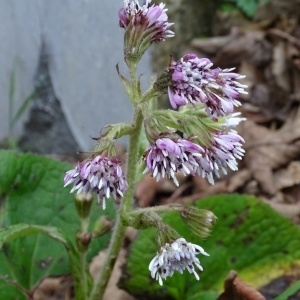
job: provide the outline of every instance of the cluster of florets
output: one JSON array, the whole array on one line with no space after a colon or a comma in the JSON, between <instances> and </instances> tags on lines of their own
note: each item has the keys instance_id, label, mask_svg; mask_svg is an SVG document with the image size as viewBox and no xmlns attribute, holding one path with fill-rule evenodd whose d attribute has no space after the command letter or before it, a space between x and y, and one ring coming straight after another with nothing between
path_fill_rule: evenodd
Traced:
<instances>
[{"instance_id":1,"label":"cluster of florets","mask_svg":"<svg viewBox=\"0 0 300 300\"><path fill-rule=\"evenodd\" d=\"M174 37L174 32L168 29L173 24L168 22L168 17L166 13L165 5L161 3L162 4L156 5L154 4L150 6L151 0L147 0L145 4L141 5L139 3L137 0L134 1L126 0L124 2L124 7L119 10L119 23L120 27L141 33L141 39L143 34L145 37L148 33L152 42L162 41L169 37ZM129 33L134 35L134 32Z\"/></svg>"},{"instance_id":2,"label":"cluster of florets","mask_svg":"<svg viewBox=\"0 0 300 300\"><path fill-rule=\"evenodd\" d=\"M174 272L176 271L182 274L184 270L188 270L189 273L194 274L196 279L198 280L200 279L195 269L195 265L200 271L204 271L202 267L199 260L195 255L201 254L206 256L210 256L208 255L201 246L187 242L184 238L180 238L170 244L168 243L161 247L160 251L157 254L152 260L149 265L149 269L151 273L152 278L158 280L160 285L163 285L163 279L173 276Z\"/></svg>"},{"instance_id":3,"label":"cluster of florets","mask_svg":"<svg viewBox=\"0 0 300 300\"><path fill-rule=\"evenodd\" d=\"M118 196L123 198L123 193L128 187L128 185L119 160L115 157L108 157L99 155L88 159L80 163L73 169L67 172L64 179L65 187L73 182L73 187L70 192L77 190L77 194L83 193L84 194L92 193L98 195L98 202L102 204L103 209L105 209L106 205L105 199L112 196L116 199Z\"/></svg>"},{"instance_id":4,"label":"cluster of florets","mask_svg":"<svg viewBox=\"0 0 300 300\"><path fill-rule=\"evenodd\" d=\"M220 172L227 174L227 166L233 171L238 170L237 159L241 159L245 152L242 146L244 139L230 128L233 124L237 124L244 119L234 116L223 124L229 126L223 131L218 131L211 134L211 142L209 147L202 145L201 146L191 141L177 137L165 135L165 136L156 140L149 145L142 158L146 165L144 173L150 172L156 180L163 178L172 178L175 184L178 185L175 172L180 171L184 176L189 175L198 175L208 180L212 184L214 184L214 177L220 177Z\"/></svg>"},{"instance_id":5,"label":"cluster of florets","mask_svg":"<svg viewBox=\"0 0 300 300\"><path fill-rule=\"evenodd\" d=\"M171 76L171 83L168 88L168 93L171 105L174 108L191 103L195 103L199 102L205 104L209 115L215 118L233 113L234 109L234 106L240 106L241 104L237 99L242 94L246 94L245 88L248 87L236 81L245 77L245 76L232 72L234 68L228 69L212 68L213 64L208 58L199 58L194 54L187 54L178 61L177 62L173 61L169 69Z\"/></svg>"},{"instance_id":6,"label":"cluster of florets","mask_svg":"<svg viewBox=\"0 0 300 300\"><path fill-rule=\"evenodd\" d=\"M227 166L234 171L238 169L236 159L241 159L245 152L242 148L243 138L231 129L244 119L238 118L234 111L234 106L238 106L242 104L237 100L241 94L247 94L245 90L246 86L236 81L245 77L236 73L232 73L233 69L228 69L212 68L213 64L208 58L199 58L194 54L187 54L177 62L172 62L167 70L169 74L168 94L171 105L175 110L179 106L193 105L195 110L199 107L195 104L201 103L205 108L206 113L212 120L221 125L217 126L219 129L208 130L211 137L209 144L197 139L198 144L185 140L166 135L163 143L161 138L151 141L149 146L142 159L146 162L146 167L145 172L151 172L156 179L165 178L173 178L175 184L178 184L175 174L176 171L180 171L185 175L189 174L194 175L198 174L213 184L215 176L219 177L221 172L225 175Z\"/></svg>"},{"instance_id":7,"label":"cluster of florets","mask_svg":"<svg viewBox=\"0 0 300 300\"><path fill-rule=\"evenodd\" d=\"M157 4L150 5L151 0L148 0L141 6L137 0L124 0L124 7L119 10L119 26L125 29L125 36L124 40L125 44L125 55L133 55L140 58L150 45L151 43L163 41L167 38L174 36L174 32L168 29L173 24L168 22L168 17L166 13L165 5L163 4L155 5Z\"/></svg>"},{"instance_id":8,"label":"cluster of florets","mask_svg":"<svg viewBox=\"0 0 300 300\"><path fill-rule=\"evenodd\" d=\"M173 139L167 137L156 139L155 143L150 145L144 154L143 159L146 163L146 168L145 172L151 171L153 176L158 180L161 178L172 178L176 185L178 185L178 182L176 178L175 173L179 171L183 172L183 174L188 175L188 174L195 175L196 173L196 169L202 157L201 152L204 152L204 149L198 145L190 141L181 138Z\"/></svg>"}]
</instances>

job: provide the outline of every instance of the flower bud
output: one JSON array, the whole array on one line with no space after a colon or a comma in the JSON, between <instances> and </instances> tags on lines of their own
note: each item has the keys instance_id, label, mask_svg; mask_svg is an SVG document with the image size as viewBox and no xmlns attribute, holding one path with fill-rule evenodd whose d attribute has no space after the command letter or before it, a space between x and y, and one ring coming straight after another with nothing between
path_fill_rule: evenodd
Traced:
<instances>
[{"instance_id":1,"label":"flower bud","mask_svg":"<svg viewBox=\"0 0 300 300\"><path fill-rule=\"evenodd\" d=\"M93 198L92 194L90 193L84 194L86 193L80 193L75 195L74 200L76 208L78 214L81 219L85 219L89 216Z\"/></svg>"},{"instance_id":2,"label":"flower bud","mask_svg":"<svg viewBox=\"0 0 300 300\"><path fill-rule=\"evenodd\" d=\"M169 243L171 243L177 239L181 237L180 236L178 232L170 226L168 224L161 222L157 228L158 228L157 233L157 244L161 247L166 244Z\"/></svg>"},{"instance_id":3,"label":"flower bud","mask_svg":"<svg viewBox=\"0 0 300 300\"><path fill-rule=\"evenodd\" d=\"M214 225L217 218L212 212L207 210L201 209L191 206L184 206L182 211L180 213L181 218L193 233L203 238L207 237L210 233L212 226Z\"/></svg>"},{"instance_id":4,"label":"flower bud","mask_svg":"<svg viewBox=\"0 0 300 300\"><path fill-rule=\"evenodd\" d=\"M79 251L84 252L86 252L88 249L90 243L92 239L92 234L88 232L79 232L78 234L77 232L76 239L77 245L79 249Z\"/></svg>"},{"instance_id":5,"label":"flower bud","mask_svg":"<svg viewBox=\"0 0 300 300\"><path fill-rule=\"evenodd\" d=\"M119 26L125 29L124 46L125 59L138 61L153 42L157 42L164 41L166 38L174 36L174 32L170 31L169 27L173 24L168 22L168 17L166 13L167 9L164 8L165 4L153 5L150 4L151 0L148 0L141 6L138 1L124 0L124 6L119 11Z\"/></svg>"}]
</instances>

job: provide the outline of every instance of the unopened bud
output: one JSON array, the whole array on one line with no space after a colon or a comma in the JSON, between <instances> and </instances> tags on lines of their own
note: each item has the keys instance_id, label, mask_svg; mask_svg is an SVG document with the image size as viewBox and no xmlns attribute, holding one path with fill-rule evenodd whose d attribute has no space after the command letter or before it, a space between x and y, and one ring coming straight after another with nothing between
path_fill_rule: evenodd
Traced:
<instances>
[{"instance_id":1,"label":"unopened bud","mask_svg":"<svg viewBox=\"0 0 300 300\"><path fill-rule=\"evenodd\" d=\"M82 193L76 195L74 199L75 204L77 212L80 218L84 219L88 217L89 216L92 203L93 197L91 193L86 194Z\"/></svg>"},{"instance_id":2,"label":"unopened bud","mask_svg":"<svg viewBox=\"0 0 300 300\"><path fill-rule=\"evenodd\" d=\"M181 212L180 213L181 218L190 229L193 233L203 238L207 237L210 233L211 229L215 223L217 217L210 211L202 209L199 209L195 207L191 206L185 206Z\"/></svg>"},{"instance_id":3,"label":"unopened bud","mask_svg":"<svg viewBox=\"0 0 300 300\"><path fill-rule=\"evenodd\" d=\"M180 237L179 233L166 223L163 223L159 224L157 232L157 242L159 246L160 247L164 246L163 245L172 243Z\"/></svg>"},{"instance_id":4,"label":"unopened bud","mask_svg":"<svg viewBox=\"0 0 300 300\"><path fill-rule=\"evenodd\" d=\"M88 232L79 232L76 237L77 244L80 251L82 252L86 252L88 249L90 243L92 239L92 234Z\"/></svg>"}]
</instances>

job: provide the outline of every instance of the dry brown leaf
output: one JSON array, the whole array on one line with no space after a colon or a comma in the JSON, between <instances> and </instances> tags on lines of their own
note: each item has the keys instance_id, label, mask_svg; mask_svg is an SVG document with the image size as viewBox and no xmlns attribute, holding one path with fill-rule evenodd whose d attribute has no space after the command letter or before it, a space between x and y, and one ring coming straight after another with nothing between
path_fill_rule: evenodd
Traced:
<instances>
[{"instance_id":1,"label":"dry brown leaf","mask_svg":"<svg viewBox=\"0 0 300 300\"><path fill-rule=\"evenodd\" d=\"M285 216L293 221L298 224L299 224L300 220L300 202L294 204L278 203L271 201L265 200L264 202L268 204L275 210L281 214Z\"/></svg>"},{"instance_id":2,"label":"dry brown leaf","mask_svg":"<svg viewBox=\"0 0 300 300\"><path fill-rule=\"evenodd\" d=\"M252 287L248 285L238 277L235 271L231 271L228 276L224 283L224 292L216 299L219 300L265 300L265 297Z\"/></svg>"},{"instance_id":3,"label":"dry brown leaf","mask_svg":"<svg viewBox=\"0 0 300 300\"><path fill-rule=\"evenodd\" d=\"M168 195L173 194L178 194L178 189L172 180L162 178L162 179L157 182L151 175L147 174L138 184L135 193L135 197L137 200L139 207L144 207L151 206L157 204L157 196L160 194ZM186 184L187 177L184 176L181 172L177 172L176 177L179 183L180 187Z\"/></svg>"},{"instance_id":4,"label":"dry brown leaf","mask_svg":"<svg viewBox=\"0 0 300 300\"><path fill-rule=\"evenodd\" d=\"M233 36L228 35L230 36L221 36L204 39L202 38L197 38L191 41L191 47L196 50L204 53L210 55L214 55L223 47L233 39Z\"/></svg>"},{"instance_id":5,"label":"dry brown leaf","mask_svg":"<svg viewBox=\"0 0 300 300\"><path fill-rule=\"evenodd\" d=\"M39 285L35 288L33 298L35 300L55 300L59 299L70 300L74 298L72 296L73 284L71 276L63 276L61 277L54 278L52 277L48 277L43 279Z\"/></svg>"},{"instance_id":6,"label":"dry brown leaf","mask_svg":"<svg viewBox=\"0 0 300 300\"><path fill-rule=\"evenodd\" d=\"M139 208L140 207L144 207L151 206L154 200L154 197L157 191L157 183L155 179L149 175L146 175L137 185L135 193L135 196L137 200Z\"/></svg>"},{"instance_id":7,"label":"dry brown leaf","mask_svg":"<svg viewBox=\"0 0 300 300\"><path fill-rule=\"evenodd\" d=\"M270 42L265 38L265 32L257 30L239 30L238 33L234 31L232 33L235 38L229 43L224 46L217 54L214 60L215 64L223 68L226 67L230 67L239 65L243 61L247 61L257 67L263 67L267 65L271 62L272 58L272 46Z\"/></svg>"},{"instance_id":8,"label":"dry brown leaf","mask_svg":"<svg viewBox=\"0 0 300 300\"><path fill-rule=\"evenodd\" d=\"M234 174L229 178L227 188L227 192L231 193L244 186L251 180L252 176L251 172L247 169L244 169Z\"/></svg>"},{"instance_id":9,"label":"dry brown leaf","mask_svg":"<svg viewBox=\"0 0 300 300\"><path fill-rule=\"evenodd\" d=\"M244 138L246 142L245 149L246 147L246 154L244 160L247 168L252 172L253 176L258 182L263 192L273 195L278 191L278 187L275 184L273 176L273 171L283 166L285 166L300 155L300 116L298 111L295 117L291 117L280 130L272 130L256 124L249 120L241 124L240 129L240 133Z\"/></svg>"},{"instance_id":10,"label":"dry brown leaf","mask_svg":"<svg viewBox=\"0 0 300 300\"><path fill-rule=\"evenodd\" d=\"M275 81L279 87L288 92L290 92L291 87L290 83L289 70L288 65L286 62L286 46L285 42L279 41L273 48L273 60L271 65L272 71L273 76Z\"/></svg>"},{"instance_id":11,"label":"dry brown leaf","mask_svg":"<svg viewBox=\"0 0 300 300\"><path fill-rule=\"evenodd\" d=\"M278 170L274 175L274 182L277 188L277 189L281 189L289 187L296 185L300 183L300 162L298 161L292 161L288 166L287 168L283 168Z\"/></svg>"},{"instance_id":12,"label":"dry brown leaf","mask_svg":"<svg viewBox=\"0 0 300 300\"><path fill-rule=\"evenodd\" d=\"M121 268L124 263L125 263L126 257L126 253L127 253L125 249L122 249L119 254L113 269L112 275L109 280L108 285L104 294L103 300L135 300L135 298L133 297L125 291L118 288L117 284L121 275ZM94 257L93 260L90 265L90 272L93 278L95 278L99 272L102 265L104 261L106 254L106 250L100 252L98 256Z\"/></svg>"}]
</instances>

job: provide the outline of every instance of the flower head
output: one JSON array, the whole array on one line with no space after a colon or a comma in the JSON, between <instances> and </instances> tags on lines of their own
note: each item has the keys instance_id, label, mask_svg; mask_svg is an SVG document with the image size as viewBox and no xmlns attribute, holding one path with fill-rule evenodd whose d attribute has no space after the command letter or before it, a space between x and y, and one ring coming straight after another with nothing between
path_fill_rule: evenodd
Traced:
<instances>
[{"instance_id":1,"label":"flower head","mask_svg":"<svg viewBox=\"0 0 300 300\"><path fill-rule=\"evenodd\" d=\"M139 4L138 0L124 0L124 7L119 10L119 25L126 30L125 35L125 51L132 55L134 54L139 57L140 57L153 42L159 42L164 40L169 37L173 37L175 33L168 29L173 24L168 22L168 17L166 13L165 5L163 4L155 5L157 4L150 5L151 0L147 0L143 5Z\"/></svg>"},{"instance_id":2,"label":"flower head","mask_svg":"<svg viewBox=\"0 0 300 300\"><path fill-rule=\"evenodd\" d=\"M109 157L98 155L98 156L89 158L86 160L80 163L73 169L66 172L64 179L65 186L73 183L74 185L71 192L77 190L77 194L82 193L86 194L93 193L98 195L98 202L102 204L104 210L106 206L105 198L109 198L112 195L115 199L118 195L123 197L123 193L128 187L120 162L116 157Z\"/></svg>"},{"instance_id":3,"label":"flower head","mask_svg":"<svg viewBox=\"0 0 300 300\"><path fill-rule=\"evenodd\" d=\"M143 159L146 163L146 167L145 172L150 171L154 177L158 180L161 178L172 178L175 184L178 185L178 182L175 175L176 171L182 171L184 175L190 174L195 176L195 168L198 164L197 161L201 156L200 152L204 151L202 147L188 140L182 139L181 138L175 139L164 137L156 140L155 143L150 144L148 148L143 155Z\"/></svg>"},{"instance_id":4,"label":"flower head","mask_svg":"<svg viewBox=\"0 0 300 300\"><path fill-rule=\"evenodd\" d=\"M213 140L211 148L205 148L205 153L203 154L203 158L207 163L206 168L199 168L197 171L198 174L203 177L207 177L208 181L212 184L214 183L214 176L220 177L220 171L226 175L228 166L232 171L238 171L238 164L236 159L241 159L245 151L242 147L242 143L244 143L244 139L233 130L229 132L219 132L213 135Z\"/></svg>"},{"instance_id":5,"label":"flower head","mask_svg":"<svg viewBox=\"0 0 300 300\"><path fill-rule=\"evenodd\" d=\"M212 139L210 147L201 147L203 150L200 157L199 155L196 160L197 164L195 167L194 172L200 176L207 179L209 183L214 184L214 177L220 177L220 171L226 176L228 167L233 171L238 171L238 166L237 159L241 159L245 152L245 151L242 147L242 143L244 143L244 139L233 130L228 131L230 132L224 131L217 132L212 134Z\"/></svg>"},{"instance_id":6,"label":"flower head","mask_svg":"<svg viewBox=\"0 0 300 300\"><path fill-rule=\"evenodd\" d=\"M238 170L237 159L241 159L245 151L242 147L243 138L236 133L232 128L230 131L218 131L211 134L211 144L208 146L202 146L185 139L179 138L163 137L150 144L148 148L145 152L142 159L147 164L144 173L151 172L153 176L157 181L162 178L171 178L178 187L178 182L175 175L176 172L181 171L184 176L189 175L193 176L197 174L202 177L207 179L209 183L214 184L214 176L220 177L220 171L227 175L226 167L234 171ZM230 117L224 124L226 126L231 126L243 119L233 117L231 121Z\"/></svg>"},{"instance_id":7,"label":"flower head","mask_svg":"<svg viewBox=\"0 0 300 300\"><path fill-rule=\"evenodd\" d=\"M202 267L199 260L195 255L201 254L209 256L202 247L188 242L183 238L179 238L171 244L168 243L163 246L157 254L151 261L149 265L149 269L151 273L152 278L158 280L160 285L163 285L163 279L166 279L169 275L170 277L174 274L175 270L182 274L185 269L194 274L197 280L200 280L199 276L195 270L195 265L200 271L204 271Z\"/></svg>"},{"instance_id":8,"label":"flower head","mask_svg":"<svg viewBox=\"0 0 300 300\"><path fill-rule=\"evenodd\" d=\"M246 77L232 72L235 68L223 70L219 68L212 69L213 63L207 58L199 58L194 54L187 54L178 61L176 62L172 62L169 68L171 75L171 84L168 88L168 93L171 104L173 108L190 103L195 103L200 102L205 104L207 112L211 117L215 118L233 113L234 106L240 106L241 105L237 98L242 94L248 94L244 89L248 86L240 84L237 80Z\"/></svg>"}]
</instances>

